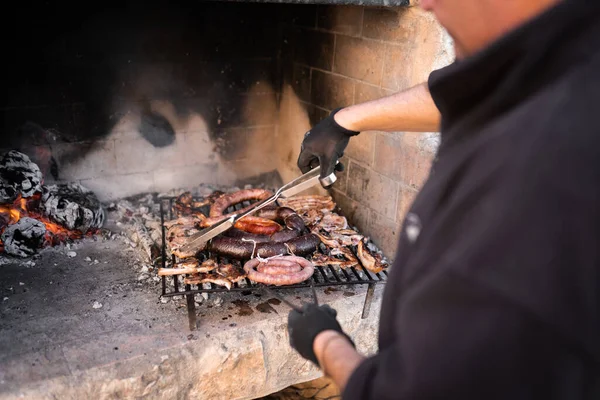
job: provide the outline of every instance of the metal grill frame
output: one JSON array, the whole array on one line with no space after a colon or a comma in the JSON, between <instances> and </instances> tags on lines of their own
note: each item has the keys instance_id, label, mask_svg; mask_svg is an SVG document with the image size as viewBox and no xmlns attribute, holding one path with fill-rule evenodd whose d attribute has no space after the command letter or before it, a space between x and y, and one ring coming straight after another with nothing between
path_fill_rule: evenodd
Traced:
<instances>
[{"instance_id":1,"label":"metal grill frame","mask_svg":"<svg viewBox=\"0 0 600 400\"><path fill-rule=\"evenodd\" d=\"M208 282L209 289L203 288L202 284L194 285L184 284L185 275L172 275L174 289L169 291L166 284L169 277L163 275L161 282L162 286L161 297L185 296L188 314L189 327L193 332L197 327L197 320L195 303L194 299L195 295L204 293L245 292L255 293L264 292L265 286L272 290L308 289L312 287L364 285L368 285L367 291L361 317L363 319L368 317L376 284L385 284L388 278L388 274L386 270L376 274L370 272L361 266L362 272L367 278L361 277L359 271L354 267L344 269L340 268L337 272L331 265L326 267L317 266L315 272L309 280L298 284L280 286L268 285L253 282L245 278L246 286L241 286L237 283L233 284L231 289ZM173 203L178 197L162 197L160 201L160 210L162 237L161 262L163 268L166 268L167 260L166 231L165 222L173 219ZM177 259L176 255L171 255L172 263L176 264ZM330 278L325 271L325 267L332 273ZM240 208L249 203L236 206ZM194 290L192 286L198 286ZM208 258L212 254L207 254Z\"/></svg>"}]
</instances>

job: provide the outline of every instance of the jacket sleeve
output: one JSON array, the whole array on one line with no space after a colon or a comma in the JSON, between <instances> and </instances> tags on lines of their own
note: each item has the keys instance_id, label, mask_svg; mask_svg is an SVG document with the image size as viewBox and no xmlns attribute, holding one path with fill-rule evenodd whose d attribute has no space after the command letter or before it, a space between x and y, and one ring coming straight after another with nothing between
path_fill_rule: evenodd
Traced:
<instances>
[{"instance_id":1,"label":"jacket sleeve","mask_svg":"<svg viewBox=\"0 0 600 400\"><path fill-rule=\"evenodd\" d=\"M343 394L343 399L471 399L562 398L556 394L567 391L569 398L585 398L577 393L584 371L580 359L570 352L558 336L531 316L502 297L451 272L445 272L422 283L407 295L396 319L397 341L391 347L380 349L378 354L364 361L351 376ZM582 374L565 372L579 370Z\"/></svg>"}]
</instances>

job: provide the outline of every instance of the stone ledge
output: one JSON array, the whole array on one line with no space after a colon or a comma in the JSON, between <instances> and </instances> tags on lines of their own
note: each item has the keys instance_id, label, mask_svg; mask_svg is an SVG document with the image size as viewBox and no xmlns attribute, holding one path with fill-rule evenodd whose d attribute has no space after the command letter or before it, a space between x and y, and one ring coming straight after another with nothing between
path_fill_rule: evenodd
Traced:
<instances>
[{"instance_id":1,"label":"stone ledge","mask_svg":"<svg viewBox=\"0 0 600 400\"><path fill-rule=\"evenodd\" d=\"M136 284L136 272L126 264L133 262L117 252L117 242L89 243L77 250L78 256L72 260L55 250L45 252L35 268L25 270L22 265L4 265L2 273L6 284L19 286L22 281L28 291L11 295L1 310L5 323L0 329L0 399L143 398L151 399L202 398L250 399L268 395L291 385L320 377L320 371L297 355L289 346L286 326L288 307L283 304L272 305L270 313L260 313L255 307L268 299L239 294L224 297L220 307L210 299L199 307L199 329L191 333L188 329L185 309L177 309L173 303L161 304L157 298L159 287L142 289ZM318 290L319 300L337 309L340 322L355 341L359 350L365 353L374 353L376 348L380 298L384 285L377 285L374 300L368 318L360 319L367 287L357 286ZM281 292L295 303L310 300L310 290L291 290ZM253 311L250 316L243 316L232 302L236 298L246 300ZM62 277L59 293L54 291L47 282L57 270ZM94 266L82 261L85 256L110 261ZM97 311L91 307L93 299L105 304ZM118 285L121 295L106 295ZM34 319L22 316L25 308ZM79 287L90 288L79 292ZM8 308L9 303L18 307Z\"/></svg>"}]
</instances>

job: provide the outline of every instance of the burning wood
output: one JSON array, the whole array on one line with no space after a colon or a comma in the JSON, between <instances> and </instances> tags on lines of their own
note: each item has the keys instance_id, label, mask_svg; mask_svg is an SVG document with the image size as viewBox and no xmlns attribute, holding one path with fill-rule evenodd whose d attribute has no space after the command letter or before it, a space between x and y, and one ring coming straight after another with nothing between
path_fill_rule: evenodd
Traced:
<instances>
[{"instance_id":1,"label":"burning wood","mask_svg":"<svg viewBox=\"0 0 600 400\"><path fill-rule=\"evenodd\" d=\"M16 188L12 185L0 177L0 203L8 203L14 201L18 194L18 192Z\"/></svg>"},{"instance_id":2,"label":"burning wood","mask_svg":"<svg viewBox=\"0 0 600 400\"><path fill-rule=\"evenodd\" d=\"M41 192L43 179L42 174L38 166L30 160L28 156L15 150L11 150L5 154L0 162L0 178L2 181L2 197L0 197L0 201L5 202L12 202L19 193L23 197L30 197L37 193Z\"/></svg>"},{"instance_id":3,"label":"burning wood","mask_svg":"<svg viewBox=\"0 0 600 400\"><path fill-rule=\"evenodd\" d=\"M0 220L1 246L6 253L21 257L32 256L40 247L57 244L69 239L77 239L86 234L92 234L104 223L104 212L99 202L93 193L78 184L44 186L40 169L26 155L17 151L10 151L5 154L0 162Z\"/></svg>"},{"instance_id":4,"label":"burning wood","mask_svg":"<svg viewBox=\"0 0 600 400\"><path fill-rule=\"evenodd\" d=\"M105 212L94 193L77 183L44 186L42 198L42 207L45 213L55 222L71 230L77 230L86 234L89 230L100 228L103 224L105 217Z\"/></svg>"},{"instance_id":5,"label":"burning wood","mask_svg":"<svg viewBox=\"0 0 600 400\"><path fill-rule=\"evenodd\" d=\"M24 217L14 224L7 227L1 235L5 253L21 257L26 257L34 255L39 247L43 244L46 231L45 225L40 221L28 217Z\"/></svg>"}]
</instances>

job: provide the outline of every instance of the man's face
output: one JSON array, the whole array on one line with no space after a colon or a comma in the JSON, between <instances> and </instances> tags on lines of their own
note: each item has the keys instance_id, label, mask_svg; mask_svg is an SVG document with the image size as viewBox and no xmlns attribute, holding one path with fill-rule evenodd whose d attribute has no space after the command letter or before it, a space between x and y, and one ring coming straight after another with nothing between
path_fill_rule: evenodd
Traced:
<instances>
[{"instance_id":1,"label":"man's face","mask_svg":"<svg viewBox=\"0 0 600 400\"><path fill-rule=\"evenodd\" d=\"M485 21L489 21L490 16L485 15L489 8L489 0L421 0L420 4L423 9L434 13L438 21L448 32L453 39L456 51L456 55L459 59L474 53L474 48L480 46L486 35L486 25Z\"/></svg>"},{"instance_id":2,"label":"man's face","mask_svg":"<svg viewBox=\"0 0 600 400\"><path fill-rule=\"evenodd\" d=\"M420 5L423 9L434 13L438 21L448 32L454 41L457 58L462 58L473 54L522 23L540 13L547 8L561 0L421 0Z\"/></svg>"}]
</instances>

